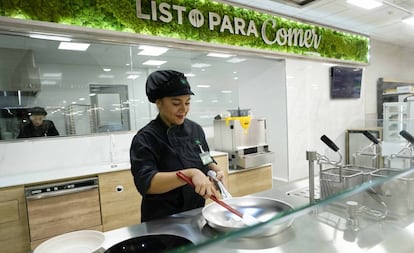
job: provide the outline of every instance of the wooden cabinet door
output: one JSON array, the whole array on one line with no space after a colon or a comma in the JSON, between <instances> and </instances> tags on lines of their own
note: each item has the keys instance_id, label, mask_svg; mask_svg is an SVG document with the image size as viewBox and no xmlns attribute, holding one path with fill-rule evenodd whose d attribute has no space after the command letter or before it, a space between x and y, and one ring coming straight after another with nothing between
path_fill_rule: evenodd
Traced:
<instances>
[{"instance_id":1,"label":"wooden cabinet door","mask_svg":"<svg viewBox=\"0 0 414 253\"><path fill-rule=\"evenodd\" d=\"M90 229L101 225L101 218L98 189L96 188L90 190L62 195L58 196L39 199L27 200L27 206L30 228L30 235L33 248L41 242L52 237L66 233L82 229Z\"/></svg>"},{"instance_id":2,"label":"wooden cabinet door","mask_svg":"<svg viewBox=\"0 0 414 253\"><path fill-rule=\"evenodd\" d=\"M237 197L255 193L262 191L267 190L272 188L272 169L271 165L265 165L265 166L252 169L241 170L236 172L230 173L228 179L228 189L230 193L231 193L233 197Z\"/></svg>"},{"instance_id":3,"label":"wooden cabinet door","mask_svg":"<svg viewBox=\"0 0 414 253\"><path fill-rule=\"evenodd\" d=\"M141 219L141 196L138 192L135 186L132 175L130 170L125 170L121 171L99 174L99 184L103 227L104 231L110 230L139 223Z\"/></svg>"},{"instance_id":4,"label":"wooden cabinet door","mask_svg":"<svg viewBox=\"0 0 414 253\"><path fill-rule=\"evenodd\" d=\"M29 233L27 217L25 197L24 196L24 189L22 185L17 187L12 187L0 189L0 251L4 253L27 253L30 249Z\"/></svg>"},{"instance_id":5,"label":"wooden cabinet door","mask_svg":"<svg viewBox=\"0 0 414 253\"><path fill-rule=\"evenodd\" d=\"M227 186L228 182L228 157L226 153L225 155L215 156L214 159L217 163L217 166L224 172L224 176L225 176L223 183Z\"/></svg>"}]
</instances>

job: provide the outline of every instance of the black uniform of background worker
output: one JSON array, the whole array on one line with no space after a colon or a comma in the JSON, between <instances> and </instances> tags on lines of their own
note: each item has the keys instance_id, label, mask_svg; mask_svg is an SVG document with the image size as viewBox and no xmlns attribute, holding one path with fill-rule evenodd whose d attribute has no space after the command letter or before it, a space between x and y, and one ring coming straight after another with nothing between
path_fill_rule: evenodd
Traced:
<instances>
[{"instance_id":1,"label":"black uniform of background worker","mask_svg":"<svg viewBox=\"0 0 414 253\"><path fill-rule=\"evenodd\" d=\"M47 114L46 110L41 107L34 107L29 110L29 117L30 121L21 128L19 134L16 138L26 138L37 137L54 136L58 136L59 134L54 124L51 120L46 120L45 118Z\"/></svg>"},{"instance_id":2,"label":"black uniform of background worker","mask_svg":"<svg viewBox=\"0 0 414 253\"><path fill-rule=\"evenodd\" d=\"M131 169L136 187L142 196L141 217L142 222L160 218L169 215L204 206L205 202L205 198L195 192L194 188L186 184L182 184L175 188L169 191L157 194L148 194L147 192L150 187L154 175L160 172L174 172L188 168L197 168L206 174L209 169L216 169L218 168L212 160L207 164L204 164L199 154L209 150L203 130L200 125L190 120L185 118L182 124L169 126L166 123L158 113L157 117L140 130L138 132L133 139L130 150ZM170 97L193 94L185 77L182 73L174 71L155 71L147 79L146 87L147 95L150 101L154 103L158 99L165 97ZM181 180L171 176L171 180Z\"/></svg>"}]
</instances>

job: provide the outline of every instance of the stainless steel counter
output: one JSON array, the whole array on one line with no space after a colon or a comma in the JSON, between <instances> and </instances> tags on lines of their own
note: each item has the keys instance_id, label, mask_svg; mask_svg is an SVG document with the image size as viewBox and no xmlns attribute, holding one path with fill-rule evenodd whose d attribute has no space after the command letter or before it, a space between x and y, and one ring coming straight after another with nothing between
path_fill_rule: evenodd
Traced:
<instances>
[{"instance_id":1,"label":"stainless steel counter","mask_svg":"<svg viewBox=\"0 0 414 253\"><path fill-rule=\"evenodd\" d=\"M333 204L322 207L315 207L311 209L306 209L297 214L291 227L283 232L269 237L257 238L246 238L241 235L223 236L207 226L201 214L201 209L196 209L169 217L165 219L150 222L106 232L105 235L107 239L101 252L119 242L130 238L152 234L171 234L184 237L196 244L207 244L203 247L196 250L199 252L213 252L217 250L228 252L290 252L294 253L303 252L367 252L390 252L394 253L407 252L413 252L414 246L414 214L399 219L389 218L383 220L367 217L360 217L359 230L355 231L347 225L347 213L340 206ZM285 194L285 193L303 186L304 182L297 182L282 187L257 194L254 196L268 197L285 201L296 207L300 207L307 203L307 198ZM214 240L213 244L205 243Z\"/></svg>"}]
</instances>

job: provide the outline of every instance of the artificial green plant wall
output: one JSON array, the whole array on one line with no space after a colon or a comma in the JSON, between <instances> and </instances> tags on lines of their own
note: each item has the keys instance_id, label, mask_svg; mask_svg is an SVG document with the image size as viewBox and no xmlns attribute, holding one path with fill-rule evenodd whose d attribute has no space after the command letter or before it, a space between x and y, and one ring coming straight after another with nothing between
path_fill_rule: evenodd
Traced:
<instances>
[{"instance_id":1,"label":"artificial green plant wall","mask_svg":"<svg viewBox=\"0 0 414 253\"><path fill-rule=\"evenodd\" d=\"M0 0L0 15L9 17L58 23L101 29L118 31L186 40L198 41L274 51L277 52L301 55L315 55L328 58L367 63L369 51L368 46L370 41L367 37L339 31L333 29L299 22L269 14L232 6L208 0L166 0L144 1L136 0L32 0L28 1L14 0ZM300 39L296 44L293 39L288 37L287 32L302 31L303 35L292 38L302 38L308 36L309 47L300 45ZM290 39L290 44L286 42Z\"/></svg>"}]
</instances>

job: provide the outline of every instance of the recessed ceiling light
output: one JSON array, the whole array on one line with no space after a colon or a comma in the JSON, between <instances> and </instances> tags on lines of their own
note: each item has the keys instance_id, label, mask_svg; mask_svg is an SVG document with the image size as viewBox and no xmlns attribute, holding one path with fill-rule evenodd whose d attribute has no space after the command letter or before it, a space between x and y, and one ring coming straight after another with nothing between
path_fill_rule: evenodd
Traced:
<instances>
[{"instance_id":1,"label":"recessed ceiling light","mask_svg":"<svg viewBox=\"0 0 414 253\"><path fill-rule=\"evenodd\" d=\"M62 77L62 73L58 72L60 73L43 73L43 77L47 78L56 79L60 79Z\"/></svg>"},{"instance_id":2,"label":"recessed ceiling light","mask_svg":"<svg viewBox=\"0 0 414 253\"><path fill-rule=\"evenodd\" d=\"M227 62L234 63L239 63L244 61L247 59L241 58L233 57L235 58L232 58L228 60L227 61Z\"/></svg>"},{"instance_id":3,"label":"recessed ceiling light","mask_svg":"<svg viewBox=\"0 0 414 253\"><path fill-rule=\"evenodd\" d=\"M211 64L201 63L195 63L191 65L193 68L202 68L211 66Z\"/></svg>"},{"instance_id":4,"label":"recessed ceiling light","mask_svg":"<svg viewBox=\"0 0 414 253\"><path fill-rule=\"evenodd\" d=\"M55 85L58 83L56 81L50 80L42 80L41 83L41 85Z\"/></svg>"},{"instance_id":5,"label":"recessed ceiling light","mask_svg":"<svg viewBox=\"0 0 414 253\"><path fill-rule=\"evenodd\" d=\"M222 90L221 93L228 94L232 93L232 91L230 90Z\"/></svg>"},{"instance_id":6,"label":"recessed ceiling light","mask_svg":"<svg viewBox=\"0 0 414 253\"><path fill-rule=\"evenodd\" d=\"M197 85L198 88L209 88L212 86L208 85Z\"/></svg>"},{"instance_id":7,"label":"recessed ceiling light","mask_svg":"<svg viewBox=\"0 0 414 253\"><path fill-rule=\"evenodd\" d=\"M51 35L37 34L30 34L29 36L30 38L41 39L47 40L60 41L70 42L72 39L68 37L59 36L55 35Z\"/></svg>"},{"instance_id":8,"label":"recessed ceiling light","mask_svg":"<svg viewBox=\"0 0 414 253\"><path fill-rule=\"evenodd\" d=\"M66 42L61 42L58 48L62 50L66 50L81 51L86 51L90 45L91 44L86 43L82 43Z\"/></svg>"},{"instance_id":9,"label":"recessed ceiling light","mask_svg":"<svg viewBox=\"0 0 414 253\"><path fill-rule=\"evenodd\" d=\"M111 68L103 68L103 71L106 72L110 72L111 70Z\"/></svg>"},{"instance_id":10,"label":"recessed ceiling light","mask_svg":"<svg viewBox=\"0 0 414 253\"><path fill-rule=\"evenodd\" d=\"M410 25L414 25L414 16L409 16L411 17L404 18L402 21L402 22Z\"/></svg>"},{"instance_id":11,"label":"recessed ceiling light","mask_svg":"<svg viewBox=\"0 0 414 253\"><path fill-rule=\"evenodd\" d=\"M195 74L191 73L185 73L184 75L187 77L192 77L197 76Z\"/></svg>"},{"instance_id":12,"label":"recessed ceiling light","mask_svg":"<svg viewBox=\"0 0 414 253\"><path fill-rule=\"evenodd\" d=\"M138 75L128 75L127 79L131 79L134 80L138 78L140 76Z\"/></svg>"},{"instance_id":13,"label":"recessed ceiling light","mask_svg":"<svg viewBox=\"0 0 414 253\"><path fill-rule=\"evenodd\" d=\"M168 61L154 60L149 60L145 62L144 61L143 65L147 65L158 66L166 63Z\"/></svg>"},{"instance_id":14,"label":"recessed ceiling light","mask_svg":"<svg viewBox=\"0 0 414 253\"><path fill-rule=\"evenodd\" d=\"M228 58L233 56L235 56L230 54L216 53L210 53L206 55L212 57L224 58Z\"/></svg>"},{"instance_id":15,"label":"recessed ceiling light","mask_svg":"<svg viewBox=\"0 0 414 253\"><path fill-rule=\"evenodd\" d=\"M347 2L354 5L368 10L373 9L379 7L383 5L382 1L370 0L363 0L365 1L357 0L347 0Z\"/></svg>"},{"instance_id":16,"label":"recessed ceiling light","mask_svg":"<svg viewBox=\"0 0 414 253\"><path fill-rule=\"evenodd\" d=\"M168 51L168 48L162 47L150 46L143 45L139 46L139 49L143 50L137 54L139 55L154 56L158 56L163 54Z\"/></svg>"},{"instance_id":17,"label":"recessed ceiling light","mask_svg":"<svg viewBox=\"0 0 414 253\"><path fill-rule=\"evenodd\" d=\"M105 79L110 79L114 78L114 75L108 75L102 74L98 76L98 78Z\"/></svg>"}]
</instances>

